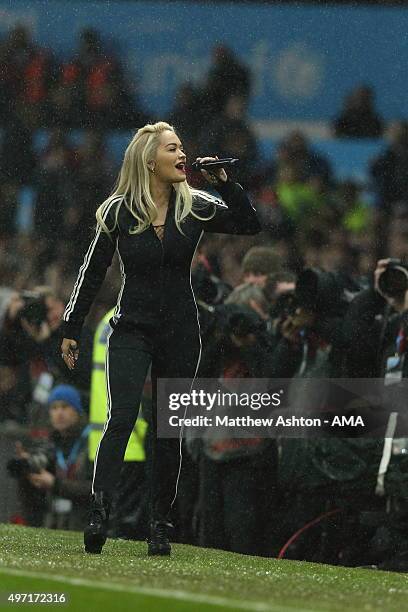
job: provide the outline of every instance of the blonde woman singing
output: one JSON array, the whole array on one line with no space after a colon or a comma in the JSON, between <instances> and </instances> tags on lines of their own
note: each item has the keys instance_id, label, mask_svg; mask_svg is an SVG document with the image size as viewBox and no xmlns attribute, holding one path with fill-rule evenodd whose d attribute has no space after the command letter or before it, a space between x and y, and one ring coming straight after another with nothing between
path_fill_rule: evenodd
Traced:
<instances>
[{"instance_id":1,"label":"blonde woman singing","mask_svg":"<svg viewBox=\"0 0 408 612\"><path fill-rule=\"evenodd\" d=\"M89 518L84 534L85 551L91 553L100 553L106 540L110 507L128 440L134 426L148 369L151 363L153 437L151 483L151 510L148 555L169 555L171 551L169 539L170 512L176 496L181 463L181 440L157 438L157 378L195 378L200 359L201 343L197 309L191 283L191 262L198 244L204 232L218 232L232 234L256 234L261 230L256 214L241 186L229 180L223 168L216 169L211 175L202 169L205 177L221 195L220 199L190 187L185 179L186 156L181 141L171 126L163 121L139 129L127 148L114 193L96 210L97 230L86 254L64 314L62 356L68 368L73 369L78 355L78 343L83 322L110 266L114 253L118 254L121 269L122 283L107 342L106 368L108 415L95 459ZM204 157L197 161L209 161L216 158Z\"/></svg>"}]
</instances>

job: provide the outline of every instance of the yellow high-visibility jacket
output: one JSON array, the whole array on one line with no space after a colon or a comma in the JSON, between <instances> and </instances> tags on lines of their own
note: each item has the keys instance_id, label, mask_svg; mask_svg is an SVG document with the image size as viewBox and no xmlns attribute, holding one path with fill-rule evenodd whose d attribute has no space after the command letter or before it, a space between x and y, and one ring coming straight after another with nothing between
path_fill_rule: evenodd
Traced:
<instances>
[{"instance_id":1,"label":"yellow high-visibility jacket","mask_svg":"<svg viewBox=\"0 0 408 612\"><path fill-rule=\"evenodd\" d=\"M103 318L100 322L95 333L93 348L93 367L91 379L90 402L90 413L89 418L91 429L88 440L89 461L94 461L98 445L101 438L104 424L107 418L107 401L105 367L105 360L108 334L111 329L109 321L115 311L112 308ZM142 417L138 416L135 426L129 439L124 458L125 461L145 461L144 441L147 427L147 422Z\"/></svg>"}]
</instances>

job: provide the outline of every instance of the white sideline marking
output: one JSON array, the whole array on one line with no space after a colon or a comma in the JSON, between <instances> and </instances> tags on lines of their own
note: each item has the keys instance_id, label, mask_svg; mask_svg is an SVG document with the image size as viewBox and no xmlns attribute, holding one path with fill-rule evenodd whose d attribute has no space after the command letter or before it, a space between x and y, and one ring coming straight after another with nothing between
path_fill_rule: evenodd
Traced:
<instances>
[{"instance_id":1,"label":"white sideline marking","mask_svg":"<svg viewBox=\"0 0 408 612\"><path fill-rule=\"evenodd\" d=\"M162 598L171 598L183 601L187 601L212 605L217 606L223 606L235 609L250 610L257 612L314 612L310 609L307 609L272 603L268 604L260 602L254 602L242 600L234 600L211 595L204 595L178 590L171 590L156 588L140 587L105 581L102 583L98 583L97 588L107 590L139 594ZM0 567L0 573L25 577L37 578L79 586L95 588L95 582L87 579L70 577L60 575L18 570L18 569Z\"/></svg>"}]
</instances>

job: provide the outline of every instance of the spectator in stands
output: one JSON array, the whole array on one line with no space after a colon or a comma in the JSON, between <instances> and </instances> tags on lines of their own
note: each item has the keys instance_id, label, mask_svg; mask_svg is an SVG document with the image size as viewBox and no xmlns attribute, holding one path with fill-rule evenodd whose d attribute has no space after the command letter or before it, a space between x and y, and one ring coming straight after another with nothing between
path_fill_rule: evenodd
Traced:
<instances>
[{"instance_id":1,"label":"spectator in stands","mask_svg":"<svg viewBox=\"0 0 408 612\"><path fill-rule=\"evenodd\" d=\"M7 124L4 126L0 149L0 172L8 181L18 185L26 185L32 183L36 161L33 146L33 132L27 124L27 119L19 114L15 110L9 113Z\"/></svg>"},{"instance_id":2,"label":"spectator in stands","mask_svg":"<svg viewBox=\"0 0 408 612\"><path fill-rule=\"evenodd\" d=\"M27 28L18 24L14 29L10 31L9 36L0 48L0 61L2 68L0 79L0 104L6 113L1 115L3 124L7 125L9 117L12 112L23 118L32 128L48 126L49 113L48 102L49 94L55 82L56 65L50 52L37 46L32 40L30 33Z\"/></svg>"},{"instance_id":3,"label":"spectator in stands","mask_svg":"<svg viewBox=\"0 0 408 612\"><path fill-rule=\"evenodd\" d=\"M8 467L11 474L19 479L23 510L23 517L27 523L50 528L80 530L86 520L86 501L91 487L92 469L88 459L88 437L90 428L85 421L80 395L75 387L68 385L59 385L53 388L48 398L49 421L51 428L49 443L40 444L27 451L20 442L16 446L17 458L8 463ZM33 500L38 511L33 515Z\"/></svg>"},{"instance_id":4,"label":"spectator in stands","mask_svg":"<svg viewBox=\"0 0 408 612\"><path fill-rule=\"evenodd\" d=\"M311 215L315 214L318 208L316 195L311 184L302 180L302 175L298 167L293 162L285 166L280 166L277 175L277 181L275 187L278 200L280 206L283 210L286 217L294 227L308 221Z\"/></svg>"},{"instance_id":5,"label":"spectator in stands","mask_svg":"<svg viewBox=\"0 0 408 612\"><path fill-rule=\"evenodd\" d=\"M207 110L207 119L214 118L224 109L225 101L230 95L242 97L246 103L249 98L251 90L251 78L249 69L241 63L232 50L223 45L218 45L213 49L212 60L212 64L209 70L204 88L202 94L202 102Z\"/></svg>"},{"instance_id":6,"label":"spectator in stands","mask_svg":"<svg viewBox=\"0 0 408 612\"><path fill-rule=\"evenodd\" d=\"M296 174L301 182L306 182L313 178L320 177L324 183L330 185L332 182L332 173L330 165L328 161L311 147L303 133L299 131L293 131L283 140L279 147L275 164L275 174L280 167L291 167L295 169Z\"/></svg>"},{"instance_id":7,"label":"spectator in stands","mask_svg":"<svg viewBox=\"0 0 408 612\"><path fill-rule=\"evenodd\" d=\"M64 228L65 238L69 241L74 238L79 240L78 251L82 252L89 243L90 230L93 230L95 223L95 212L98 205L106 198L106 194L110 192L114 182L114 165L107 152L105 142L101 132L89 130L84 133L82 141L74 152L74 170L72 177L74 196L65 209L64 220Z\"/></svg>"},{"instance_id":8,"label":"spectator in stands","mask_svg":"<svg viewBox=\"0 0 408 612\"><path fill-rule=\"evenodd\" d=\"M345 99L342 111L340 115L334 122L333 127L335 136L346 138L376 138L382 136L383 132L383 122L375 109L375 100L374 91L371 86L362 85L355 88Z\"/></svg>"},{"instance_id":9,"label":"spectator in stands","mask_svg":"<svg viewBox=\"0 0 408 612\"><path fill-rule=\"evenodd\" d=\"M373 177L380 206L388 212L398 201L407 201L408 185L408 123L404 121L395 124L392 129L390 136L390 145L384 153L379 156L372 165L371 170L372 177Z\"/></svg>"},{"instance_id":10,"label":"spectator in stands","mask_svg":"<svg viewBox=\"0 0 408 612\"><path fill-rule=\"evenodd\" d=\"M55 129L51 133L47 147L40 157L36 171L35 180L37 192L37 197L34 214L34 234L41 244L41 253L38 260L38 271L43 270L55 257L58 245L63 237L64 225L64 214L67 208L74 200L73 166L74 162L73 151L67 144L65 135L60 129Z\"/></svg>"},{"instance_id":11,"label":"spectator in stands","mask_svg":"<svg viewBox=\"0 0 408 612\"><path fill-rule=\"evenodd\" d=\"M180 86L177 92L174 106L169 116L169 123L175 127L181 135L185 150L189 152L189 156L192 160L200 156L201 149L199 136L205 122L203 115L203 105L201 92L190 83L185 83ZM203 188L204 186L202 174L192 170L190 166L187 166L187 179L192 186L198 188Z\"/></svg>"},{"instance_id":12,"label":"spectator in stands","mask_svg":"<svg viewBox=\"0 0 408 612\"><path fill-rule=\"evenodd\" d=\"M259 204L260 216L264 223L265 229L274 240L284 239L289 247L288 257L294 269L301 267L301 258L294 235L299 229L317 221L316 215L310 215L312 211L323 218L329 209L328 202L328 195L332 188L332 175L329 162L311 148L304 135L298 131L293 131L279 145L276 158L263 168L261 186L256 195Z\"/></svg>"},{"instance_id":13,"label":"spectator in stands","mask_svg":"<svg viewBox=\"0 0 408 612\"><path fill-rule=\"evenodd\" d=\"M117 58L107 52L96 29L88 28L81 31L78 53L74 59L63 67L58 89L58 95L53 99L57 106L54 112L56 117L60 117L62 113L58 106L59 101L68 109L72 118L78 115L79 110L82 121L79 126L84 127L112 128L121 129L133 127L145 119L144 114L138 109L129 86L125 79L121 65Z\"/></svg>"},{"instance_id":14,"label":"spectator in stands","mask_svg":"<svg viewBox=\"0 0 408 612\"><path fill-rule=\"evenodd\" d=\"M208 126L203 127L201 134L202 147L211 151L220 157L237 157L240 161L238 166L234 167L231 171L237 181L247 188L251 188L251 179L255 172L258 161L258 150L255 136L249 124L247 113L247 103L243 96L232 94L225 98L225 103L221 111Z\"/></svg>"},{"instance_id":15,"label":"spectator in stands","mask_svg":"<svg viewBox=\"0 0 408 612\"><path fill-rule=\"evenodd\" d=\"M79 128L87 126L88 119L85 113L85 105L83 88L80 82L79 71L74 63L70 63L64 64L60 67L54 89L50 93L50 126L64 128Z\"/></svg>"},{"instance_id":16,"label":"spectator in stands","mask_svg":"<svg viewBox=\"0 0 408 612\"><path fill-rule=\"evenodd\" d=\"M199 132L202 127L202 118L200 108L200 97L199 93L191 83L184 83L178 90L176 95L174 107L169 117L169 123L175 127L183 136L183 140L185 147L192 159L195 157L193 152L190 152L190 147L186 145L186 138L188 142L193 141L198 137Z\"/></svg>"},{"instance_id":17,"label":"spectator in stands","mask_svg":"<svg viewBox=\"0 0 408 612\"><path fill-rule=\"evenodd\" d=\"M298 239L295 240L295 233L311 224L328 224L332 209L331 205L333 186L332 170L328 161L314 150L300 131L293 131L279 145L275 159L258 168L258 174L254 182L257 209L265 232L276 242L281 241L280 248L285 252L294 270L302 269L302 261Z\"/></svg>"},{"instance_id":18,"label":"spectator in stands","mask_svg":"<svg viewBox=\"0 0 408 612\"><path fill-rule=\"evenodd\" d=\"M364 245L367 247L372 247L373 226L374 222L373 208L368 205L363 199L359 185L352 181L346 181L340 184L337 193L337 207L343 227L347 230L350 240L361 247Z\"/></svg>"}]
</instances>

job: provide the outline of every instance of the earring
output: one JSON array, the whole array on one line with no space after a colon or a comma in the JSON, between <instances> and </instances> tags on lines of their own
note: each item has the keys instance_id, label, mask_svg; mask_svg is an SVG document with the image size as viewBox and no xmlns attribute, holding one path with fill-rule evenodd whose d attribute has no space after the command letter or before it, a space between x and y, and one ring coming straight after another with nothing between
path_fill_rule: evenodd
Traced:
<instances>
[{"instance_id":1,"label":"earring","mask_svg":"<svg viewBox=\"0 0 408 612\"><path fill-rule=\"evenodd\" d=\"M150 171L154 174L155 172L155 168L156 167L152 166L150 168L149 166Z\"/></svg>"}]
</instances>

